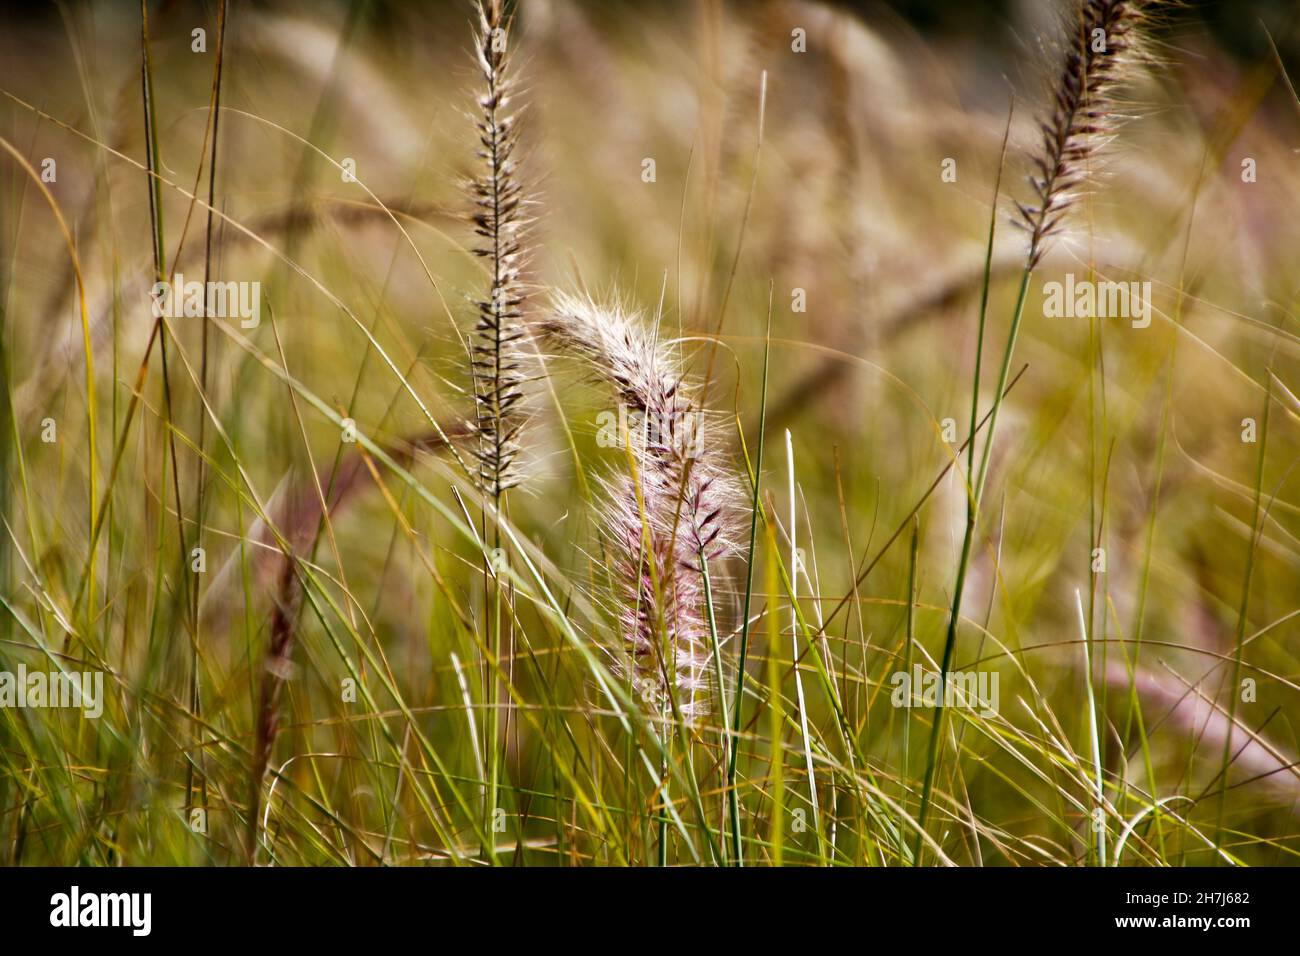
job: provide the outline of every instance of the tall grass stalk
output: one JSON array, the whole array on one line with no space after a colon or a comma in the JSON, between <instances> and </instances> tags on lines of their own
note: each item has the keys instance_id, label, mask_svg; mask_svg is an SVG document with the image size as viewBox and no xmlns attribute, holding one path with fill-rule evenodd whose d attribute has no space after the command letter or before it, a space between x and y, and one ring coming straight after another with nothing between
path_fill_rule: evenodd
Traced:
<instances>
[{"instance_id":1,"label":"tall grass stalk","mask_svg":"<svg viewBox=\"0 0 1300 956\"><path fill-rule=\"evenodd\" d=\"M204 133L209 140L207 208L204 249L204 287L212 279L214 236L219 126L228 0L220 0L217 11L217 26L214 57L214 69L208 127ZM202 715L199 669L201 578L195 580L190 595L190 632L192 636L191 663L190 709L194 720L195 761L191 762L186 784L187 812L193 799L194 782L193 777L196 765L201 769L203 757L201 721ZM195 547L203 550L206 508L207 460L207 410L201 401L197 409L197 447L193 513L195 526L194 539ZM205 320L201 328L200 390L205 397L210 389L210 328ZM200 804L207 810L207 776L201 776Z\"/></svg>"},{"instance_id":2,"label":"tall grass stalk","mask_svg":"<svg viewBox=\"0 0 1300 956\"><path fill-rule=\"evenodd\" d=\"M1131 61L1135 29L1141 17L1141 0L1081 0L1073 29L1066 43L1064 64L1053 92L1053 111L1043 126L1043 151L1032 159L1038 175L1029 177L1036 199L1034 204L1017 203L1019 223L1028 233L1029 243L1002 358L985 444L977 472L967 474L967 515L939 674L940 692L931 730L916 839L916 863L920 861L921 838L930 803L945 712L943 688L953 655L978 516L995 443L999 413L1023 319L1032 276L1052 240L1063 230L1066 215L1078 199L1078 189L1090 172L1089 164L1114 120L1114 88ZM990 228L981 302L980 337L982 341L995 223ZM978 390L972 396L972 420L979 402ZM995 191L994 216L999 206ZM973 461L974 442L968 461Z\"/></svg>"},{"instance_id":3,"label":"tall grass stalk","mask_svg":"<svg viewBox=\"0 0 1300 956\"><path fill-rule=\"evenodd\" d=\"M492 509L483 508L483 534L491 549L484 566L485 612L488 624L488 652L493 658L487 669L489 780L487 808L489 825L494 822L497 810L501 755L501 685L497 676L503 648L503 589L500 573L505 561L500 531L506 492L521 481L518 462L523 388L521 341L526 337L522 322L525 295L521 276L526 260L524 241L527 200L517 167L518 124L511 105L514 83L510 68L509 27L502 0L484 0L478 4L478 25L475 48L483 89L478 99L479 173L469 186L475 231L481 242L473 251L487 262L490 274L488 295L476 304L478 317L471 357L478 430L478 482Z\"/></svg>"},{"instance_id":4,"label":"tall grass stalk","mask_svg":"<svg viewBox=\"0 0 1300 956\"><path fill-rule=\"evenodd\" d=\"M746 583L741 615L736 684L733 696L733 710L730 731L730 744L727 772L727 792L731 821L732 849L733 860L737 866L744 866L744 855L737 784L737 764L750 631L750 612L753 589L755 553L759 515L761 504L760 493L766 422L767 396L770 366L772 309L774 293L774 282L769 282L767 316L765 327L763 367L755 454L752 467L746 466L752 488L749 539L746 562Z\"/></svg>"},{"instance_id":5,"label":"tall grass stalk","mask_svg":"<svg viewBox=\"0 0 1300 956\"><path fill-rule=\"evenodd\" d=\"M780 867L784 863L785 805L785 777L783 736L785 723L784 706L781 685L782 663L780 657L782 634L779 610L779 586L778 571L780 560L774 522L765 522L765 579L767 650L768 739L772 802L772 812L768 838L772 865Z\"/></svg>"}]
</instances>

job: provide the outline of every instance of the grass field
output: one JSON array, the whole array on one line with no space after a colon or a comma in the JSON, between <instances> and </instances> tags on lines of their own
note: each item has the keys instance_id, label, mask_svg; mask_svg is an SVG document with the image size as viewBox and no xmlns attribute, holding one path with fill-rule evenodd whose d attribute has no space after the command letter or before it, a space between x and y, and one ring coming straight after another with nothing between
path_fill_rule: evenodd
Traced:
<instances>
[{"instance_id":1,"label":"grass field","mask_svg":"<svg viewBox=\"0 0 1300 956\"><path fill-rule=\"evenodd\" d=\"M1244 4L1228 36L1218 7L1123 0L980 6L981 20L908 19L905 3L855 9L800 2L424 4L70 3L6 14L0 37L0 863L8 865L682 865L1037 866L1291 865L1300 851L1300 23L1290 4Z\"/></svg>"}]
</instances>

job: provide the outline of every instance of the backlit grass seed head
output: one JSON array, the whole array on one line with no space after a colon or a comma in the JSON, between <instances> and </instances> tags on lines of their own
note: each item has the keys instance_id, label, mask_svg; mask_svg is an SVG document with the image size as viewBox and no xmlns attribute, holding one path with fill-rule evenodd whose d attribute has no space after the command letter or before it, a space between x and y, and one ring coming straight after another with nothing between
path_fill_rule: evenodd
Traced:
<instances>
[{"instance_id":1,"label":"backlit grass seed head","mask_svg":"<svg viewBox=\"0 0 1300 956\"><path fill-rule=\"evenodd\" d=\"M1089 177L1091 163L1109 138L1119 118L1116 99L1117 86L1129 74L1137 59L1138 30L1153 0L1082 0L1065 44L1064 61L1055 88L1051 115L1041 123L1042 151L1033 158L1035 173L1029 177L1036 198L1030 204L1017 203L1019 224L1030 233L1029 268L1037 267L1051 238L1059 233L1069 211L1079 197L1079 189Z\"/></svg>"},{"instance_id":2,"label":"backlit grass seed head","mask_svg":"<svg viewBox=\"0 0 1300 956\"><path fill-rule=\"evenodd\" d=\"M529 221L525 214L527 203L515 156L518 144L518 122L510 104L513 88L507 39L509 26L500 1L479 4L475 49L482 85L475 122L478 134L480 171L468 185L473 208L471 220L478 240L472 251L487 261L490 275L487 297L476 302L477 319L470 353L479 437L477 450L479 487L495 497L518 483L519 436L524 420L520 406L523 397L522 340L526 334L522 322L525 291L521 273L526 263L524 244Z\"/></svg>"},{"instance_id":3,"label":"backlit grass seed head","mask_svg":"<svg viewBox=\"0 0 1300 956\"><path fill-rule=\"evenodd\" d=\"M539 322L539 333L556 348L586 361L597 378L613 388L621 402L644 419L660 423L654 430L634 430L627 436L636 466L635 478L625 472L606 482L601 521L614 553L620 591L619 617L632 678L642 696L656 707L665 705L671 680L683 718L692 719L710 710L712 661L703 578L705 560L715 578L714 561L739 552L735 531L745 502L718 444L678 430L704 428L692 387L685 381L678 358L649 325L618 306L602 307L582 297L557 294L553 306Z\"/></svg>"}]
</instances>

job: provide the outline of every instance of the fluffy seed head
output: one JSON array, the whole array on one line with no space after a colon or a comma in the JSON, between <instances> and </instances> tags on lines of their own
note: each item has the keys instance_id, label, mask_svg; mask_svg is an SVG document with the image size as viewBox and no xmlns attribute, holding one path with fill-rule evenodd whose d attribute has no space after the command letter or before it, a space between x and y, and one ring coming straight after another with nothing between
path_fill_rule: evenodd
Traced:
<instances>
[{"instance_id":1,"label":"fluffy seed head","mask_svg":"<svg viewBox=\"0 0 1300 956\"><path fill-rule=\"evenodd\" d=\"M539 334L560 350L583 359L598 379L611 386L637 427L629 427L628 439L636 462L636 479L624 472L606 482L602 522L614 553L620 589L620 620L632 677L643 698L653 706L666 705L669 680L674 684L681 716L689 721L710 709L712 661L703 580L704 562L709 562L709 574L717 576L713 561L739 552L734 532L744 503L737 484L716 444L705 439L703 414L671 348L641 318L618 307L602 307L585 298L560 294L538 325Z\"/></svg>"},{"instance_id":2,"label":"fluffy seed head","mask_svg":"<svg viewBox=\"0 0 1300 956\"><path fill-rule=\"evenodd\" d=\"M507 40L508 23L499 0L478 5L479 24L475 39L476 58L482 80L475 123L478 132L480 169L468 186L473 208L471 219L478 241L473 251L488 262L490 274L488 296L476 302L477 319L471 353L479 441L477 450L479 486L489 495L497 496L520 481L518 470L519 434L523 424L523 381L521 341L525 335L522 318L525 293L521 274L526 262L527 202L515 158L518 141L517 116L511 112L512 81Z\"/></svg>"},{"instance_id":3,"label":"fluffy seed head","mask_svg":"<svg viewBox=\"0 0 1300 956\"><path fill-rule=\"evenodd\" d=\"M1064 63L1055 88L1051 116L1040 124L1043 140L1043 150L1033 160L1035 173L1029 177L1036 199L1030 204L1017 203L1020 225L1030 233L1030 268L1036 267L1045 251L1049 239L1060 231L1065 217L1078 197L1077 191L1089 174L1090 162L1112 132L1117 119L1115 95L1117 86L1135 61L1139 28L1153 0L1082 0L1065 47Z\"/></svg>"}]
</instances>

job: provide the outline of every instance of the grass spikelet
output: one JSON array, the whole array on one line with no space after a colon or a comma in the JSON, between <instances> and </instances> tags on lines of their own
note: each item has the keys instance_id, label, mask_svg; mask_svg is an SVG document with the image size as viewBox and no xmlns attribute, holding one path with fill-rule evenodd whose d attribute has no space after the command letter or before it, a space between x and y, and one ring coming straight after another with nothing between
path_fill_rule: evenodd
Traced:
<instances>
[{"instance_id":1,"label":"grass spikelet","mask_svg":"<svg viewBox=\"0 0 1300 956\"><path fill-rule=\"evenodd\" d=\"M521 275L526 259L523 242L528 223L524 210L527 204L515 157L518 141L517 115L512 112L511 101L514 86L507 40L509 25L500 0L478 4L479 23L476 34L476 58L483 85L475 121L479 136L480 173L468 184L473 205L472 222L479 241L472 251L489 262L490 281L487 296L476 302L477 318L471 361L480 438L477 451L479 485L494 499L519 482L518 462L523 374L521 370L522 308L525 296Z\"/></svg>"},{"instance_id":2,"label":"grass spikelet","mask_svg":"<svg viewBox=\"0 0 1300 956\"><path fill-rule=\"evenodd\" d=\"M1078 198L1078 187L1088 179L1090 163L1107 140L1117 120L1115 90L1136 59L1139 26L1149 5L1138 0L1083 0L1065 46L1064 62L1055 88L1051 116L1041 124L1043 151L1032 159L1035 173L1029 177L1036 197L1032 204L1017 203L1020 224L1030 233L1029 268L1036 268L1050 240L1059 232L1066 216Z\"/></svg>"},{"instance_id":3,"label":"grass spikelet","mask_svg":"<svg viewBox=\"0 0 1300 956\"><path fill-rule=\"evenodd\" d=\"M602 521L617 556L617 576L623 587L622 622L633 678L644 699L663 705L671 679L682 718L688 721L710 711L712 657L704 576L705 564L738 553L734 520L743 510L739 488L716 444L707 439L703 414L674 354L639 317L619 307L603 307L583 298L560 294L540 325L541 335L561 350L584 360L602 381L611 386L627 411L628 439L635 464L634 475L623 474L607 482ZM661 637L670 652L661 654Z\"/></svg>"}]
</instances>

